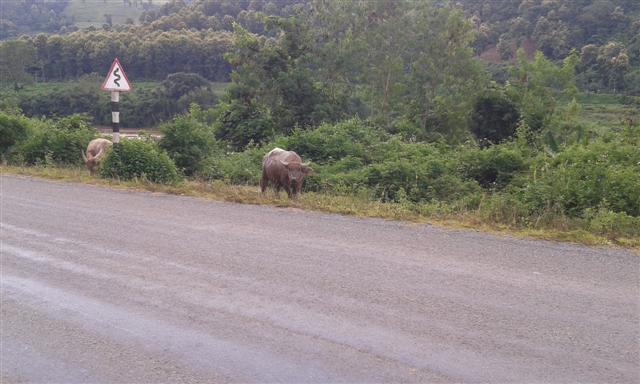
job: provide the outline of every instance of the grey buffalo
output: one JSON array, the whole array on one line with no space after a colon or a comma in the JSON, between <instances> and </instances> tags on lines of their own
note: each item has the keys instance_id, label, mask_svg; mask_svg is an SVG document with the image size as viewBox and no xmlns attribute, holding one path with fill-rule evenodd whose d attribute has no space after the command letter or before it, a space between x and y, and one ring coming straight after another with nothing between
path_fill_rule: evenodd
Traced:
<instances>
[{"instance_id":1,"label":"grey buffalo","mask_svg":"<svg viewBox=\"0 0 640 384\"><path fill-rule=\"evenodd\" d=\"M91 175L93 175L97 167L104 157L108 148L112 146L112 142L106 139L99 138L91 141L88 145L86 152L81 151L84 162Z\"/></svg>"},{"instance_id":2,"label":"grey buffalo","mask_svg":"<svg viewBox=\"0 0 640 384\"><path fill-rule=\"evenodd\" d=\"M265 155L262 162L262 168L261 191L264 194L269 182L274 187L277 193L282 189L286 191L289 198L296 197L300 192L303 182L305 176L313 171L308 165L303 163L299 155L292 151L287 151L280 148L275 148Z\"/></svg>"}]
</instances>

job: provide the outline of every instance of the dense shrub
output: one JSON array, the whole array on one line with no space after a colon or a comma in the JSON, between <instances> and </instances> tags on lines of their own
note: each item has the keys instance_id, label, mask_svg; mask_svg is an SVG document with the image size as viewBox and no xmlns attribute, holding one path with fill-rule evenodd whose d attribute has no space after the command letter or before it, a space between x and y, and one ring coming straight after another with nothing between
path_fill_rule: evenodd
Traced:
<instances>
[{"instance_id":1,"label":"dense shrub","mask_svg":"<svg viewBox=\"0 0 640 384\"><path fill-rule=\"evenodd\" d=\"M193 90L210 85L209 81L195 73L178 72L168 75L166 79L161 84L170 98L177 99Z\"/></svg>"},{"instance_id":2,"label":"dense shrub","mask_svg":"<svg viewBox=\"0 0 640 384\"><path fill-rule=\"evenodd\" d=\"M595 209L587 208L584 214L584 218L587 220L589 229L600 234L610 236L626 236L631 237L636 236L640 236L640 217L634 217L622 212L614 212L605 208Z\"/></svg>"},{"instance_id":3,"label":"dense shrub","mask_svg":"<svg viewBox=\"0 0 640 384\"><path fill-rule=\"evenodd\" d=\"M633 216L640 216L640 152L636 143L616 141L608 142L599 141L588 145L574 145L559 153L556 157L538 165L534 175L521 191L523 200L537 209L557 206L567 214L574 217L582 215L586 209L598 207L615 212L621 212Z\"/></svg>"},{"instance_id":4,"label":"dense shrub","mask_svg":"<svg viewBox=\"0 0 640 384\"><path fill-rule=\"evenodd\" d=\"M28 128L28 120L19 116L15 116L0 112L0 158L5 159L11 148L13 146L20 140L24 139L26 137Z\"/></svg>"},{"instance_id":5,"label":"dense shrub","mask_svg":"<svg viewBox=\"0 0 640 384\"><path fill-rule=\"evenodd\" d=\"M23 162L28 165L39 164L47 164L51 162L58 164L83 164L81 152L86 150L87 144L97 136L97 132L87 124L86 118L78 115L73 115L62 119L54 123L45 121L31 120L31 130L26 138L17 145L14 162Z\"/></svg>"},{"instance_id":6,"label":"dense shrub","mask_svg":"<svg viewBox=\"0 0 640 384\"><path fill-rule=\"evenodd\" d=\"M202 171L197 175L207 180L221 180L231 184L246 185L258 185L261 177L261 163L263 157L269 150L260 148L251 148L242 152L225 155L219 155L213 156L205 160L203 164Z\"/></svg>"},{"instance_id":7,"label":"dense shrub","mask_svg":"<svg viewBox=\"0 0 640 384\"><path fill-rule=\"evenodd\" d=\"M186 175L193 175L202 167L202 162L210 153L214 147L213 131L203 124L199 122L188 115L185 115L174 118L171 122L164 124L160 127L163 136L159 143L159 147L163 149L175 163L178 168Z\"/></svg>"},{"instance_id":8,"label":"dense shrub","mask_svg":"<svg viewBox=\"0 0 640 384\"><path fill-rule=\"evenodd\" d=\"M479 98L472 111L470 129L482 145L492 144L496 144L513 137L515 133L519 118L519 113L515 104L511 101L502 93L495 91Z\"/></svg>"},{"instance_id":9,"label":"dense shrub","mask_svg":"<svg viewBox=\"0 0 640 384\"><path fill-rule=\"evenodd\" d=\"M517 174L523 172L528 169L528 165L519 149L512 145L506 145L502 144L482 149L470 149L462 152L460 156L460 162L459 167L462 174L466 177L474 179L483 187L500 189L507 185Z\"/></svg>"},{"instance_id":10,"label":"dense shrub","mask_svg":"<svg viewBox=\"0 0 640 384\"><path fill-rule=\"evenodd\" d=\"M476 182L463 180L456 173L452 163L442 159L439 153L433 153L433 155L420 158L393 158L380 163L375 163L366 168L366 184L375 191L375 195L385 201L396 201L402 198L415 202L422 202L434 200L445 201L452 201L480 191L479 187Z\"/></svg>"},{"instance_id":11,"label":"dense shrub","mask_svg":"<svg viewBox=\"0 0 640 384\"><path fill-rule=\"evenodd\" d=\"M139 178L158 183L172 184L181 180L175 165L169 157L163 152L152 142L141 140L124 140L108 153L100 167L100 176L107 178L117 178L128 180Z\"/></svg>"},{"instance_id":12,"label":"dense shrub","mask_svg":"<svg viewBox=\"0 0 640 384\"><path fill-rule=\"evenodd\" d=\"M375 128L368 126L362 121L358 119L353 119L334 124L325 123L312 130L296 130L289 136L278 141L279 145L286 149L296 151L304 160L312 158L314 162L325 163L341 159L347 156L362 159L367 163L370 158L369 148L374 144L380 142L382 134L378 133Z\"/></svg>"},{"instance_id":13,"label":"dense shrub","mask_svg":"<svg viewBox=\"0 0 640 384\"><path fill-rule=\"evenodd\" d=\"M219 107L219 117L215 125L215 137L226 142L235 150L241 150L247 147L249 143L259 144L267 141L275 136L275 126L268 110L261 108L249 103L237 102L235 101L228 104L224 104Z\"/></svg>"},{"instance_id":14,"label":"dense shrub","mask_svg":"<svg viewBox=\"0 0 640 384\"><path fill-rule=\"evenodd\" d=\"M306 191L327 191L340 194L354 194L366 187L366 177L364 163L362 159L351 156L347 156L329 164L312 163L313 172L305 178L303 189Z\"/></svg>"}]
</instances>

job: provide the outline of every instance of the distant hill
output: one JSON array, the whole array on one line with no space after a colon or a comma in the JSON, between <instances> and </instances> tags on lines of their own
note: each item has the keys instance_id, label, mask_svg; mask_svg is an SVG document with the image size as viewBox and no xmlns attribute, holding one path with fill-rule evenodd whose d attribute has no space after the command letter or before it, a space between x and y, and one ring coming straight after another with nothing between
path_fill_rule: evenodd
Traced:
<instances>
[{"instance_id":1,"label":"distant hill","mask_svg":"<svg viewBox=\"0 0 640 384\"><path fill-rule=\"evenodd\" d=\"M128 20L132 23L137 23L141 14L145 11L156 9L172 0L74 0L70 0L64 11L64 15L73 20L76 27L81 28L85 28L90 26L101 27L105 24L109 24L109 17L112 24L125 24Z\"/></svg>"},{"instance_id":2,"label":"distant hill","mask_svg":"<svg viewBox=\"0 0 640 384\"><path fill-rule=\"evenodd\" d=\"M468 0L459 0L464 12L476 26L477 36L474 46L478 54L495 47L503 61L511 58L516 48L522 47L528 50L527 44L533 44L534 48L541 51L548 57L555 59L562 59L573 49L579 50L588 45L601 46L613 41L625 46L632 61L638 61L640 52L640 1L635 0Z\"/></svg>"},{"instance_id":3,"label":"distant hill","mask_svg":"<svg viewBox=\"0 0 640 384\"><path fill-rule=\"evenodd\" d=\"M58 32L63 28L71 27L73 23L72 19L67 19L63 12L70 0L57 0L53 1L37 0L0 0L0 39L4 39L13 38L25 34L30 34L38 32L44 32L53 33Z\"/></svg>"},{"instance_id":4,"label":"distant hill","mask_svg":"<svg viewBox=\"0 0 640 384\"><path fill-rule=\"evenodd\" d=\"M138 23L140 15L144 12L159 9L165 4L174 0L0 0L0 39L6 39L15 38L21 35L29 35L42 32L47 33L66 33L92 26L99 28L106 24L119 25L129 22Z\"/></svg>"},{"instance_id":5,"label":"distant hill","mask_svg":"<svg viewBox=\"0 0 640 384\"><path fill-rule=\"evenodd\" d=\"M537 50L556 62L564 59L574 50L579 54L578 83L581 89L597 92L605 90L613 92L624 91L634 95L640 93L640 0L461 0L446 2L435 0L422 0L435 2L445 7L459 9L475 29L475 39L471 44L479 58L486 63L502 65L514 62L517 49L522 48L528 58L532 58ZM60 34L51 42L55 47L58 38L67 41L82 40L80 33L116 34L104 41L114 42L119 39L127 48L134 39L156 39L160 33L169 32L176 41L170 52L178 51L175 47L185 48L184 39L191 34L208 31L211 36L218 32L225 44L207 43L208 48L228 46L224 32L231 32L235 22L254 34L268 34L265 15L294 16L307 20L311 24L319 22L314 13L321 3L330 8L349 3L341 0L314 1L308 0L0 0L0 39L12 39L22 34L33 35L40 32ZM89 55L76 45L69 44L78 50L71 73L80 75L91 71L91 64L86 62L91 57L104 54L106 47L92 47L97 51ZM175 61L186 60L189 68L176 68L176 71L198 71L208 65L178 55ZM46 67L48 62L62 62L46 54L38 59L38 67ZM383 12L403 0L380 1ZM200 74L212 80L224 80L219 75L200 71ZM66 78L70 75L56 72L54 79ZM380 17L374 13L366 16L373 21ZM159 61L147 52L144 59ZM83 31L76 35L68 33L79 29ZM216 52L213 56L222 57L222 53ZM163 60L167 55L163 54L158 57ZM140 73L150 73L149 68ZM37 55L44 55L40 48Z\"/></svg>"}]
</instances>

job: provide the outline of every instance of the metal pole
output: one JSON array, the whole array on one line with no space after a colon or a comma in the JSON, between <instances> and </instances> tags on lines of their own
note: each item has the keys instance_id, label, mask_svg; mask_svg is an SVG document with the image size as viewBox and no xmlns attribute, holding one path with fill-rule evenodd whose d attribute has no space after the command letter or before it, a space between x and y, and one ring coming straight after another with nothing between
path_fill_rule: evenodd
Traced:
<instances>
[{"instance_id":1,"label":"metal pole","mask_svg":"<svg viewBox=\"0 0 640 384\"><path fill-rule=\"evenodd\" d=\"M119 91L111 91L111 104L112 118L113 140L114 145L119 143L120 134L119 131Z\"/></svg>"}]
</instances>

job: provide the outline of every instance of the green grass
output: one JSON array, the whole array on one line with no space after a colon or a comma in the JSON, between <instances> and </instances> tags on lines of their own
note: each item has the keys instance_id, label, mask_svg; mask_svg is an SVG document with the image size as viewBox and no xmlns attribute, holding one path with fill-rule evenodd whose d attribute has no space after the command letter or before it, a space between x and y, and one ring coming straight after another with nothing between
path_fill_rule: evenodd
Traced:
<instances>
[{"instance_id":1,"label":"green grass","mask_svg":"<svg viewBox=\"0 0 640 384\"><path fill-rule=\"evenodd\" d=\"M143 11L142 5L143 0L138 0L137 7L125 5L123 0L71 0L64 13L75 20L75 25L80 28L85 28L90 26L101 27L105 22L105 14L112 14L112 24L124 24L127 18L132 18L137 25L138 20ZM152 3L156 8L171 0L153 0ZM134 0L130 0L133 6ZM144 4L148 2L148 0L144 0Z\"/></svg>"},{"instance_id":2,"label":"green grass","mask_svg":"<svg viewBox=\"0 0 640 384\"><path fill-rule=\"evenodd\" d=\"M582 107L582 114L578 122L588 126L596 126L607 129L614 129L621 128L629 118L635 121L640 121L640 102L637 96L634 103L631 97L625 97L621 95L611 94L602 94L582 93L575 99Z\"/></svg>"},{"instance_id":3,"label":"green grass","mask_svg":"<svg viewBox=\"0 0 640 384\"><path fill-rule=\"evenodd\" d=\"M259 187L231 185L220 182L209 183L198 181L186 181L178 185L161 185L142 180L123 181L90 177L86 169L78 167L71 168L49 167L24 167L0 166L0 173L44 178L63 181L89 184L121 189L145 191L190 196L212 200L293 208L364 217L373 217L422 224L429 224L451 228L463 228L510 236L568 242L600 246L621 246L635 251L640 250L640 238L626 238L622 237L610 238L596 234L566 223L556 228L551 226L547 229L526 229L493 222L476 211L469 211L452 214L428 205L418 207L400 203L384 203L359 196L341 196L322 193L305 193L295 200L287 199L285 193L277 196L270 192L265 195L260 194Z\"/></svg>"}]
</instances>

